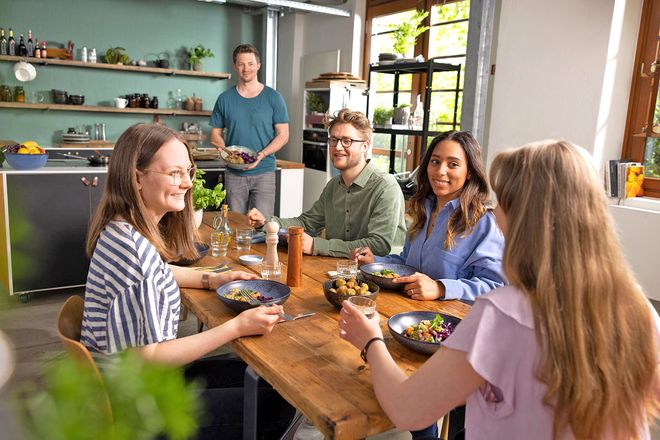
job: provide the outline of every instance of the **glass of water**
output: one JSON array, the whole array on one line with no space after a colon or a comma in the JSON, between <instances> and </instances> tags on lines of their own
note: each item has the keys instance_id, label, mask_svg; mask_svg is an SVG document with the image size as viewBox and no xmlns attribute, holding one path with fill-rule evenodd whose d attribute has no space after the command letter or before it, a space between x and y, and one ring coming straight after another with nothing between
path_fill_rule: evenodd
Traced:
<instances>
[{"instance_id":1,"label":"glass of water","mask_svg":"<svg viewBox=\"0 0 660 440\"><path fill-rule=\"evenodd\" d=\"M242 251L248 251L251 249L251 245L253 232L253 228L236 228L236 242L237 250Z\"/></svg>"},{"instance_id":2,"label":"glass of water","mask_svg":"<svg viewBox=\"0 0 660 440\"><path fill-rule=\"evenodd\" d=\"M376 303L373 299L362 296L355 295L348 298L348 301L362 312L366 317L370 319L375 315L376 311Z\"/></svg>"},{"instance_id":3,"label":"glass of water","mask_svg":"<svg viewBox=\"0 0 660 440\"><path fill-rule=\"evenodd\" d=\"M230 237L227 233L219 231L213 231L211 235L211 255L215 257L220 256L226 256L227 254L228 246L230 241Z\"/></svg>"},{"instance_id":4,"label":"glass of water","mask_svg":"<svg viewBox=\"0 0 660 440\"><path fill-rule=\"evenodd\" d=\"M358 268L357 263L353 260L341 260L337 262L337 277L347 279L356 277L358 273Z\"/></svg>"},{"instance_id":5,"label":"glass of water","mask_svg":"<svg viewBox=\"0 0 660 440\"><path fill-rule=\"evenodd\" d=\"M275 263L262 263L260 272L263 279L267 280L280 281L281 275L281 262Z\"/></svg>"}]
</instances>

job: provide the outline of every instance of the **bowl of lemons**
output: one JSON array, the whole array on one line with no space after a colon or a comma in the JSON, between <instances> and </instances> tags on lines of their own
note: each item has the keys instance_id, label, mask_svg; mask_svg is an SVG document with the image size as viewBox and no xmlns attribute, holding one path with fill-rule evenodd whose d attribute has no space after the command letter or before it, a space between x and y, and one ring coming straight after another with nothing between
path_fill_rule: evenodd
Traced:
<instances>
[{"instance_id":1,"label":"bowl of lemons","mask_svg":"<svg viewBox=\"0 0 660 440\"><path fill-rule=\"evenodd\" d=\"M13 168L19 170L35 170L44 166L48 159L48 155L44 149L39 146L35 141L28 141L21 144L13 144L3 147L6 162Z\"/></svg>"}]
</instances>

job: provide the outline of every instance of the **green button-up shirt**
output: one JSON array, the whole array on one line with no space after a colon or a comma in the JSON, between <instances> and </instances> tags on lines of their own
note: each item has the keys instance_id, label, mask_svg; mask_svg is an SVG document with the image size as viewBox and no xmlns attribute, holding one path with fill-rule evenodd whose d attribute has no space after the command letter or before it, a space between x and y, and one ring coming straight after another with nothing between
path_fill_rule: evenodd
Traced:
<instances>
[{"instance_id":1,"label":"green button-up shirt","mask_svg":"<svg viewBox=\"0 0 660 440\"><path fill-rule=\"evenodd\" d=\"M325 228L325 238L314 237L313 254L340 257L347 257L354 248L368 246L375 255L383 256L402 248L406 232L404 216L404 199L401 189L393 176L378 170L371 160L350 186L346 187L340 174L331 179L325 187L320 197L308 211L296 218L281 219L277 217L272 218L283 227L298 225L313 235L320 233Z\"/></svg>"}]
</instances>

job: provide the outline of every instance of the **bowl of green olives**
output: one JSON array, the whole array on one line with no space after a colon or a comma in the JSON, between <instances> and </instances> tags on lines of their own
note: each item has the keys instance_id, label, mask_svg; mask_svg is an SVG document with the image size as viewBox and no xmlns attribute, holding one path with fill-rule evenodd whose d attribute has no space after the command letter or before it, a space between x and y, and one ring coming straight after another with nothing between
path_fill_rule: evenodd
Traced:
<instances>
[{"instance_id":1,"label":"bowl of green olives","mask_svg":"<svg viewBox=\"0 0 660 440\"><path fill-rule=\"evenodd\" d=\"M329 303L330 303L338 309L342 308L342 302L353 296L357 295L375 299L379 292L379 287L375 283L359 278L346 279L340 278L333 280L326 281L323 285L324 294Z\"/></svg>"}]
</instances>

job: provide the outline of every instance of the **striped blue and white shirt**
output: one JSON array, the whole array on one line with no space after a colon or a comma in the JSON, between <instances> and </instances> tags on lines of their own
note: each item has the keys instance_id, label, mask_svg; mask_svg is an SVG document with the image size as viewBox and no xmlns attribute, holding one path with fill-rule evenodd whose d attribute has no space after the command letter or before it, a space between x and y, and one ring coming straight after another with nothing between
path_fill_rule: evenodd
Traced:
<instances>
[{"instance_id":1,"label":"striped blue and white shirt","mask_svg":"<svg viewBox=\"0 0 660 440\"><path fill-rule=\"evenodd\" d=\"M114 354L131 347L143 346L176 338L180 309L180 291L171 271L152 244L131 225L123 221L110 221L101 233L91 260L86 286L81 341L92 353Z\"/></svg>"}]
</instances>

